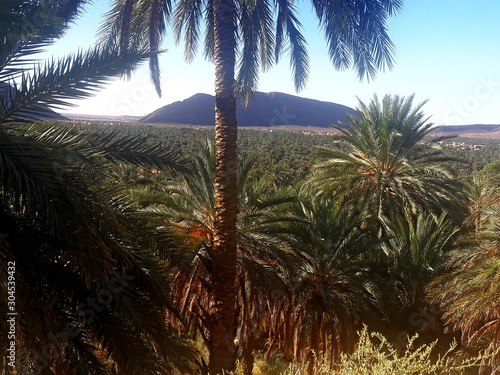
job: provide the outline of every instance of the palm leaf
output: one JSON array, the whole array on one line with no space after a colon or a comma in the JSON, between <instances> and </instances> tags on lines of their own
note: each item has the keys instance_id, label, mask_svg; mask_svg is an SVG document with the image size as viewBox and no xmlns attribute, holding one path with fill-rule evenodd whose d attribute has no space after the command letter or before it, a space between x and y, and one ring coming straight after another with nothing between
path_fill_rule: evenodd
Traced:
<instances>
[{"instance_id":1,"label":"palm leaf","mask_svg":"<svg viewBox=\"0 0 500 375\"><path fill-rule=\"evenodd\" d=\"M49 107L58 107L71 105L68 101L69 99L86 98L109 81L110 77L122 74L133 69L152 54L144 52L132 55L126 55L96 47L86 52L80 52L58 61L50 61L43 67L38 65L32 74L22 72L21 81L18 85L11 79L6 80L13 88L13 95L0 97L0 121L18 121L22 119L30 119L45 111Z\"/></svg>"}]
</instances>

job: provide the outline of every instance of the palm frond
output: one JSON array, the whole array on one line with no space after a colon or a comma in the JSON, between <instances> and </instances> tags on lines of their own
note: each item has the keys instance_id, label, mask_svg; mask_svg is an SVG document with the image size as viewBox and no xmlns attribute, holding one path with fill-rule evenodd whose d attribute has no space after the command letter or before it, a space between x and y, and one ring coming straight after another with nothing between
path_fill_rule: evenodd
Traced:
<instances>
[{"instance_id":1,"label":"palm frond","mask_svg":"<svg viewBox=\"0 0 500 375\"><path fill-rule=\"evenodd\" d=\"M472 348L483 349L494 356L494 361L499 362L498 349L500 345L498 303L498 282L500 278L498 228L497 226L495 239L490 238L477 240L473 243L466 243L464 248L452 254L446 271L434 279L426 288L427 296L431 302L438 304L443 313L443 319L446 328L452 331L461 333L462 343L467 347Z\"/></svg>"},{"instance_id":2,"label":"palm frond","mask_svg":"<svg viewBox=\"0 0 500 375\"><path fill-rule=\"evenodd\" d=\"M213 0L206 0L205 11L205 26L204 49L204 54L203 52L204 57L207 61L214 62L215 53L215 49L214 44L215 46L214 29L214 17Z\"/></svg>"},{"instance_id":3,"label":"palm frond","mask_svg":"<svg viewBox=\"0 0 500 375\"><path fill-rule=\"evenodd\" d=\"M243 100L243 104L247 105L250 98L257 85L259 71L261 68L265 71L273 63L274 39L272 12L271 4L267 0L259 2L247 1L243 0L239 2L239 21L240 35L243 45L238 69L237 84L238 91Z\"/></svg>"},{"instance_id":4,"label":"palm frond","mask_svg":"<svg viewBox=\"0 0 500 375\"><path fill-rule=\"evenodd\" d=\"M111 9L107 12L98 32L98 38L99 44L107 49L114 50L125 56L143 51L159 51L160 46L166 31L166 26L170 19L172 11L172 5L170 0L165 1L157 0L139 2L135 0L115 0L112 5ZM160 76L159 62L157 53L153 53L149 56L150 62L150 69L151 77L157 92L161 97ZM123 73L128 76L130 72L126 71Z\"/></svg>"},{"instance_id":5,"label":"palm frond","mask_svg":"<svg viewBox=\"0 0 500 375\"><path fill-rule=\"evenodd\" d=\"M114 371L139 374L165 372L173 365L188 372L194 355L181 338L174 338L164 318L168 310L177 316L170 299L168 274L158 255L159 251L175 253L177 245L167 230L161 231L164 236L161 241L155 241L149 223L134 215L135 209L125 197L116 193L116 187L109 188L103 183L113 164L125 161L147 168L170 168L182 170L182 163L171 153L142 139L119 137L115 134L101 136L74 127L42 124L24 126L23 121L41 116L47 108L67 105L70 99L87 97L114 76L124 73L152 55L149 48L133 53L97 48L29 69L22 65L49 37L56 37L77 13L84 1L28 1L9 0L1 3L0 7L19 4L52 11L52 22L28 35L15 35L19 42L2 63L2 79L0 91L0 121L3 126L0 132L0 217L2 225L0 257L17 262L19 297L16 301L20 319L17 339L23 361L23 373L58 373L62 371L78 374L108 374ZM33 350L44 351L55 338L64 342L51 350L50 360L35 367ZM2 262L0 270L0 291L8 283ZM126 276L120 288L111 281L117 276ZM68 334L68 324L77 329ZM0 331L5 332L6 324L0 324ZM20 6L21 15L29 14ZM0 348L6 350L4 341Z\"/></svg>"},{"instance_id":6,"label":"palm frond","mask_svg":"<svg viewBox=\"0 0 500 375\"><path fill-rule=\"evenodd\" d=\"M189 64L193 61L198 49L200 24L202 13L201 2L197 0L182 0L177 3L174 15L174 33L176 43L180 42L183 30L185 27L184 38L185 42L184 55L185 59Z\"/></svg>"},{"instance_id":7,"label":"palm frond","mask_svg":"<svg viewBox=\"0 0 500 375\"><path fill-rule=\"evenodd\" d=\"M357 202L359 207L381 221L383 217L393 218L408 208L415 214L420 210L428 210L437 214L442 211L454 212L457 218L462 217L464 207L459 203L463 195L461 184L443 162L451 161L438 148L424 139L432 128L421 110L424 102L412 108L413 96L408 98L386 95L381 101L375 96L371 102L367 104L360 102L358 109L358 116L349 116L349 123L337 128L340 132L332 137L335 148L321 149L318 153L327 160L317 164L309 181L324 195L332 195L348 201Z\"/></svg>"},{"instance_id":8,"label":"palm frond","mask_svg":"<svg viewBox=\"0 0 500 375\"><path fill-rule=\"evenodd\" d=\"M44 66L37 66L32 74L28 73L22 73L19 85L14 80L6 80L13 88L11 95L0 97L0 121L16 121L33 118L45 111L47 107L59 107L71 105L67 100L79 98L86 98L109 81L111 77L116 76L135 68L143 61L152 55L146 52L136 54L126 55L96 47L86 52L79 52L74 55L57 61L53 60L49 62Z\"/></svg>"},{"instance_id":9,"label":"palm frond","mask_svg":"<svg viewBox=\"0 0 500 375\"><path fill-rule=\"evenodd\" d=\"M113 132L103 137L97 134L91 137L92 146L102 150L110 160L118 160L127 163L148 168L169 169L179 172L187 170L186 162L182 160L177 152L168 150L160 144L151 144L146 138L132 137L123 137L117 132Z\"/></svg>"},{"instance_id":10,"label":"palm frond","mask_svg":"<svg viewBox=\"0 0 500 375\"><path fill-rule=\"evenodd\" d=\"M4 81L4 74L17 75L22 71L22 65L34 62L26 57L41 51L45 47L64 34L66 27L82 13L83 5L88 4L89 0L68 0L63 3L53 0L37 1L9 0L0 3L0 17L5 17L5 22L0 18L0 81Z\"/></svg>"},{"instance_id":11,"label":"palm frond","mask_svg":"<svg viewBox=\"0 0 500 375\"><path fill-rule=\"evenodd\" d=\"M166 24L170 16L170 12L171 6L169 1L153 0L149 16L150 17L149 24L149 49L153 51L159 50L166 28ZM150 58L150 66L151 78L155 86L158 95L161 96L159 59L157 55L152 55Z\"/></svg>"},{"instance_id":12,"label":"palm frond","mask_svg":"<svg viewBox=\"0 0 500 375\"><path fill-rule=\"evenodd\" d=\"M356 70L360 79L365 78L369 79L374 78L378 69L392 68L394 47L387 34L386 22L389 17L399 11L402 7L402 1L364 1L356 3L352 2L325 2L318 0L312 1L318 19L325 32L325 37L327 41L329 54L335 68L341 70L347 69L353 66Z\"/></svg>"}]
</instances>

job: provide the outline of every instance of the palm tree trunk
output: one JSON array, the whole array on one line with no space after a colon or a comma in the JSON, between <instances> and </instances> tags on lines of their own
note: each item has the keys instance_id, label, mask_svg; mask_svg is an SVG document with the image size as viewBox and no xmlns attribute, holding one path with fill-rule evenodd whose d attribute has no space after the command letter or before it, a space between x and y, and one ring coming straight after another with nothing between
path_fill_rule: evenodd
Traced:
<instances>
[{"instance_id":1,"label":"palm tree trunk","mask_svg":"<svg viewBox=\"0 0 500 375\"><path fill-rule=\"evenodd\" d=\"M313 327L311 328L310 345L310 350L307 355L307 359L306 372L309 375L313 375L317 366L317 362L316 358L319 354L319 346L321 333L322 317L322 312L318 311L316 313L316 318Z\"/></svg>"},{"instance_id":2,"label":"palm tree trunk","mask_svg":"<svg viewBox=\"0 0 500 375\"><path fill-rule=\"evenodd\" d=\"M65 375L65 372L62 365L60 361L57 361L55 365L55 375Z\"/></svg>"},{"instance_id":3,"label":"palm tree trunk","mask_svg":"<svg viewBox=\"0 0 500 375\"><path fill-rule=\"evenodd\" d=\"M252 375L253 373L254 361L253 346L251 342L247 343L243 349L243 351L240 362L241 366L241 373L244 375Z\"/></svg>"},{"instance_id":4,"label":"palm tree trunk","mask_svg":"<svg viewBox=\"0 0 500 375\"><path fill-rule=\"evenodd\" d=\"M215 85L215 112L216 154L215 195L215 209L213 248L210 255L212 262L211 273L210 308L209 367L210 374L214 375L233 370L236 362L236 349L234 343L236 332L236 259L237 243L236 239L237 197L236 169L237 163L237 136L236 103L234 73L235 69L235 6L233 0L214 0L214 7L215 22L214 29L214 44L216 76Z\"/></svg>"}]
</instances>

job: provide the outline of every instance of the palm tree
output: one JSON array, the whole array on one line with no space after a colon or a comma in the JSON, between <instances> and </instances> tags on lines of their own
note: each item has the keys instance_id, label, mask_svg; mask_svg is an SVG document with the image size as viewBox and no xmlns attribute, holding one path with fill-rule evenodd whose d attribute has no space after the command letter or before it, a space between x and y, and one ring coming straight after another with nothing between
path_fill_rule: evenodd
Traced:
<instances>
[{"instance_id":1,"label":"palm tree","mask_svg":"<svg viewBox=\"0 0 500 375\"><path fill-rule=\"evenodd\" d=\"M500 183L494 179L495 176L489 176L483 173L477 173L468 180L465 185L468 202L469 213L466 222L474 228L476 236L480 233L481 227L488 221L488 217L487 213L493 209L498 209L500 206Z\"/></svg>"},{"instance_id":2,"label":"palm tree","mask_svg":"<svg viewBox=\"0 0 500 375\"><path fill-rule=\"evenodd\" d=\"M175 168L179 165L172 154L141 139L120 138L115 134L104 136L73 127L37 123L36 118L48 113L47 107L66 105L67 99L84 97L103 85L109 77L124 74L151 55L148 51L124 54L98 48L41 65L28 60L32 54L62 32L78 13L85 1L70 1L66 2L10 0L0 4L2 17L7 15L7 20L0 23L1 58L0 63L0 79L3 89L0 94L0 255L2 262L0 269L0 292L6 296L8 289L12 292L12 277L16 278L14 305L1 298L0 311L4 317L15 308L17 356L16 370L3 365L2 373L43 374L80 373L107 374L111 371L136 374L165 372L174 364L187 371L190 363L182 363L181 357L192 352L170 332L164 320L167 309L171 307L168 278L160 263L146 250L156 244L145 222L135 217L127 201L112 190L103 188L103 180L113 164L121 161L151 168ZM3 318L0 327L1 338L7 337L10 327ZM47 16L44 22L26 27L27 22ZM4 338L0 344L1 351L6 353L9 343Z\"/></svg>"},{"instance_id":3,"label":"palm tree","mask_svg":"<svg viewBox=\"0 0 500 375\"><path fill-rule=\"evenodd\" d=\"M387 231L389 237L383 245L385 252L389 255L390 267L389 271L394 279L399 303L399 309L407 314L418 305L424 302L424 289L427 284L442 268L446 254L452 249L454 236L459 231L459 227L455 226L447 215L443 214L439 217L434 217L429 214L418 214L417 216L407 215L401 218L397 218L390 226Z\"/></svg>"},{"instance_id":4,"label":"palm tree","mask_svg":"<svg viewBox=\"0 0 500 375\"><path fill-rule=\"evenodd\" d=\"M275 314L279 311L277 304L284 302L275 296L284 296L288 293L280 276L286 268L288 262L286 254L281 251L269 228L273 224L283 219L280 215L280 207L294 199L288 195L273 194L264 183L252 182L251 173L255 157L240 158L238 181L238 196L240 203L237 237L238 248L237 255L237 295L240 306L237 325L238 331L236 356L239 357L243 373L252 374L255 349L271 349L260 343L266 335L270 342L274 339L271 331L275 332L281 322ZM172 288L175 303L193 333L198 332L208 346L212 327L207 321L210 304L209 299L212 258L214 231L214 183L216 162L214 144L207 141L200 149L199 154L193 158L189 170L180 173L181 183L164 187L166 194L156 196L156 202L151 201L151 196L145 199L148 205L143 211L148 219L158 227L173 226L175 232L183 237L186 245L184 262L180 262L176 271ZM208 371L205 363L201 361L200 366L204 371ZM174 322L178 317L172 317Z\"/></svg>"},{"instance_id":5,"label":"palm tree","mask_svg":"<svg viewBox=\"0 0 500 375\"><path fill-rule=\"evenodd\" d=\"M234 368L235 347L227 338L235 335L236 293L237 225L238 207L236 170L237 166L237 143L236 97L239 92L246 102L257 85L259 68L268 69L273 63L278 61L285 47L289 43L290 61L295 86L298 91L304 87L309 71L309 61L296 7L292 1L284 0L273 2L267 1L224 0L196 1L180 0L176 3L163 0L138 1L134 0L115 0L102 28L103 39L110 45L117 45L125 51L131 46L146 45L155 50L159 45L166 30L167 22L172 21L177 41L183 34L185 39L185 56L188 61L193 60L199 44L201 21L205 21L204 56L215 63L215 108L216 152L214 241L210 316L211 324L217 328L209 339L210 369L214 375ZM402 0L369 0L360 2L341 1L337 2L313 1L313 5L320 24L324 30L329 54L335 68L343 70L353 66L360 77L374 78L378 69L391 68L393 63L392 55L394 47L387 34L386 20L402 8ZM159 66L157 57L153 56L150 62L152 77L159 93Z\"/></svg>"},{"instance_id":6,"label":"palm tree","mask_svg":"<svg viewBox=\"0 0 500 375\"><path fill-rule=\"evenodd\" d=\"M450 331L460 333L462 342L465 348L475 350L485 350L487 354L493 355L493 362L497 369L491 373L497 373L500 357L498 353L500 346L500 301L499 297L500 265L500 216L497 210L495 220L487 223L473 240L468 242L449 257L446 272L434 279L427 288L428 297L431 302L438 304L443 313L442 317L446 328ZM489 373L486 368L482 368L481 373Z\"/></svg>"},{"instance_id":7,"label":"palm tree","mask_svg":"<svg viewBox=\"0 0 500 375\"><path fill-rule=\"evenodd\" d=\"M370 270L370 252L377 251L378 241L369 228L362 228L363 218L352 206L304 197L292 205L293 216L297 219L283 224L282 237L289 245L296 259L295 270L290 280L293 298L290 319L291 340L286 343L284 349L288 354L292 351L294 360L306 359L308 372L312 374L314 366L314 353L320 354L332 364L339 360L341 353L353 350L356 340L356 332L363 320L376 314L383 318L383 305L380 286L376 283L377 277Z\"/></svg>"},{"instance_id":8,"label":"palm tree","mask_svg":"<svg viewBox=\"0 0 500 375\"><path fill-rule=\"evenodd\" d=\"M437 143L443 139L437 137L426 140L434 124L428 122L421 110L424 103L413 106L413 96L405 98L397 96L385 95L381 103L375 95L368 105L360 101L357 116L348 115L349 123L336 127L340 134L333 137L336 148L324 148L321 153L327 160L316 165L310 182L323 194L332 194L349 202L354 202L377 221L380 228L384 228L384 223L404 214L407 209L413 214L429 211L438 215L444 210L453 213L460 213L462 192L460 183L455 179L451 171L443 163L450 160L440 150Z\"/></svg>"}]
</instances>

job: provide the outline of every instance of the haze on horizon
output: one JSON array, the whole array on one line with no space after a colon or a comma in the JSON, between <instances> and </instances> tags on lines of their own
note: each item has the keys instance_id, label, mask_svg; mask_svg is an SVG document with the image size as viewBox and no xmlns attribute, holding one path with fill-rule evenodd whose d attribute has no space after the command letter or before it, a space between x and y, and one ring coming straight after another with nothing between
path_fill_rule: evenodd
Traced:
<instances>
[{"instance_id":1,"label":"haze on horizon","mask_svg":"<svg viewBox=\"0 0 500 375\"><path fill-rule=\"evenodd\" d=\"M423 110L436 125L487 124L500 124L500 114L498 110L500 103L500 51L497 47L500 43L500 2L493 0L483 0L480 7L475 0L452 1L406 0L403 13L389 20L389 34L396 47L395 66L392 71L380 72L375 80L360 82L353 71L336 72L329 60L322 32L318 27L309 6L298 4L308 46L311 70L306 89L299 93L294 91L287 55L283 56L280 63L268 72L261 73L258 91L267 92L276 91L318 100L332 102L355 108L357 104L357 97L367 103L375 92L380 97L387 93L405 95L416 94L416 102L429 100ZM183 57L183 42L176 46L170 31L162 47L167 49L160 59L163 97L159 99L149 78L147 63L135 72L130 80L114 80L103 90L90 99L75 102L76 106L59 112L113 116L143 116L167 104L187 98L197 93L214 94L214 66L204 60L201 51L193 63L187 64ZM58 41L43 54L42 58L62 56L93 45L101 17L110 7L109 0L95 0L94 4L86 7L86 12L62 39Z\"/></svg>"}]
</instances>

